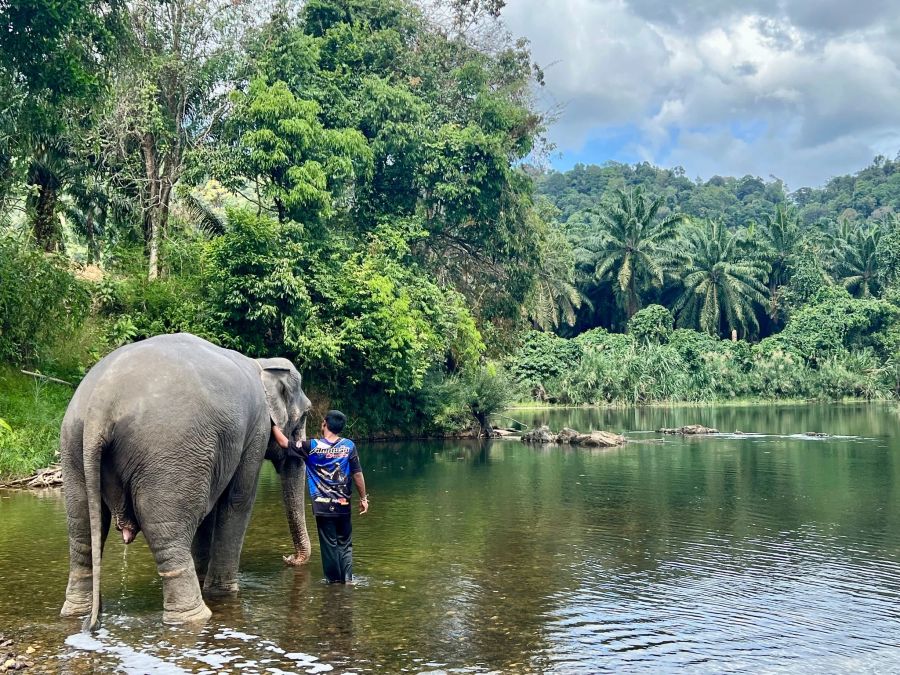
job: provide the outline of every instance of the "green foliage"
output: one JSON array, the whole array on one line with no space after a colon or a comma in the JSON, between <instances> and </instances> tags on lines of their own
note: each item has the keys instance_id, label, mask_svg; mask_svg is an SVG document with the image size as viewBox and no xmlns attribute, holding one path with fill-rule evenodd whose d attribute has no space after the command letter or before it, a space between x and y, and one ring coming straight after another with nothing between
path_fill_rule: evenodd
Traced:
<instances>
[{"instance_id":1,"label":"green foliage","mask_svg":"<svg viewBox=\"0 0 900 675\"><path fill-rule=\"evenodd\" d=\"M44 254L27 243L0 232L0 356L0 360L20 364L31 364L47 358L57 339L74 329L89 311L89 295L84 284L75 279L66 267L66 260Z\"/></svg>"},{"instance_id":2,"label":"green foliage","mask_svg":"<svg viewBox=\"0 0 900 675\"><path fill-rule=\"evenodd\" d=\"M667 342L674 326L674 318L669 310L660 305L652 304L634 314L628 322L627 331L639 345L658 344Z\"/></svg>"},{"instance_id":3,"label":"green foliage","mask_svg":"<svg viewBox=\"0 0 900 675\"><path fill-rule=\"evenodd\" d=\"M463 394L462 400L472 418L476 421L478 429L481 433L489 432L491 427L490 422L491 415L504 411L515 398L516 388L504 371L498 368L497 364L489 364L471 367L465 371L460 379L460 383Z\"/></svg>"},{"instance_id":4,"label":"green foliage","mask_svg":"<svg viewBox=\"0 0 900 675\"><path fill-rule=\"evenodd\" d=\"M547 382L560 376L569 369L576 365L581 356L581 350L576 342L555 336L556 335L531 330L526 336L518 350L511 360L511 372L517 381L528 387Z\"/></svg>"},{"instance_id":5,"label":"green foliage","mask_svg":"<svg viewBox=\"0 0 900 675\"><path fill-rule=\"evenodd\" d=\"M817 250L808 247L791 261L789 273L790 280L780 295L785 312L789 315L808 304L825 288L832 283L820 260Z\"/></svg>"},{"instance_id":6,"label":"green foliage","mask_svg":"<svg viewBox=\"0 0 900 675\"><path fill-rule=\"evenodd\" d=\"M51 135L60 131L65 117L59 113L74 105L84 105L100 93L104 77L104 60L120 49L123 4L117 0L18 0L0 5L0 87L7 88L5 103L17 106L19 115L15 126L20 134Z\"/></svg>"},{"instance_id":7,"label":"green foliage","mask_svg":"<svg viewBox=\"0 0 900 675\"><path fill-rule=\"evenodd\" d=\"M221 177L233 184L236 179L244 178L261 184L260 195L273 200L280 221L291 220L309 222L330 215L334 207L333 201L358 175L367 175L371 161L371 153L362 134L352 129L329 130L319 122L320 106L314 101L298 99L281 80L269 86L262 78L251 82L247 92L234 92L235 109L231 118L232 132L235 136L234 156L227 166L235 174Z\"/></svg>"},{"instance_id":8,"label":"green foliage","mask_svg":"<svg viewBox=\"0 0 900 675\"><path fill-rule=\"evenodd\" d=\"M286 336L286 328L296 323L311 331L318 327L315 312L299 267L306 254L301 238L301 228L295 225L279 226L277 222L265 216L256 216L245 210L233 210L228 212L228 225L226 234L211 241L204 255L202 282L204 289L206 312L210 318L210 328L217 342L256 357L266 356L280 352ZM318 358L334 349L331 342L322 340L312 358Z\"/></svg>"},{"instance_id":9,"label":"green foliage","mask_svg":"<svg viewBox=\"0 0 900 675\"><path fill-rule=\"evenodd\" d=\"M59 432L63 416L73 391L70 387L38 379L22 374L12 367L0 366L0 415L5 423L0 424L0 480L26 475L53 462L59 445Z\"/></svg>"},{"instance_id":10,"label":"green foliage","mask_svg":"<svg viewBox=\"0 0 900 675\"><path fill-rule=\"evenodd\" d=\"M805 306L793 314L783 332L762 342L779 345L783 349L815 362L848 351L880 346L884 337L900 320L900 309L885 301L869 299L863 300L854 299L844 290L838 287L828 287L821 290L815 297L812 304Z\"/></svg>"}]
</instances>

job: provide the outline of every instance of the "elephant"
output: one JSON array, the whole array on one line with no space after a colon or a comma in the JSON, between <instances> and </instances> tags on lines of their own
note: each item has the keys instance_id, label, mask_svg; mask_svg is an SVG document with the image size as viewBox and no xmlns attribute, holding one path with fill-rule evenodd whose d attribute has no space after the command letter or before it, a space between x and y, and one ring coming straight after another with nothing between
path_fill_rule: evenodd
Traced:
<instances>
[{"instance_id":1,"label":"elephant","mask_svg":"<svg viewBox=\"0 0 900 675\"><path fill-rule=\"evenodd\" d=\"M163 622L170 623L203 622L212 615L203 597L237 592L240 553L251 513L263 459L270 459L278 472L295 552L285 561L298 565L309 559L310 543L304 516L305 467L302 462L288 461L284 451L271 436L274 422L293 440L305 440L305 423L311 403L303 391L300 374L289 360L282 358L253 359L188 333L155 336L116 349L92 367L76 390L61 424L60 450L70 550L70 572L61 616L86 616L84 630L99 626L101 555L112 521L127 545L142 531L155 560L163 589Z\"/></svg>"}]
</instances>

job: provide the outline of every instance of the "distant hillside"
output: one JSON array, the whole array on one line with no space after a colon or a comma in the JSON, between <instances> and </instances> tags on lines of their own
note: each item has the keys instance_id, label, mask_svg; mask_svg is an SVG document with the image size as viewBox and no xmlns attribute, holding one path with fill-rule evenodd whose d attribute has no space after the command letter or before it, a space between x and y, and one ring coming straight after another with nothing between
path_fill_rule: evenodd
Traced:
<instances>
[{"instance_id":1,"label":"distant hillside","mask_svg":"<svg viewBox=\"0 0 900 675\"><path fill-rule=\"evenodd\" d=\"M894 161L878 156L871 165L855 174L835 177L820 189L802 188L788 194L782 181L774 178L768 181L749 175L739 178L715 176L706 181L691 180L680 167L665 170L646 163L632 165L610 162L600 165L577 165L569 171L540 173L535 176L538 193L547 196L561 212L560 220L565 223L575 214L604 200L618 187L641 187L652 195L665 195L669 209L698 217L722 218L731 228L762 220L764 215L773 213L777 204L787 201L797 206L803 222L810 225L833 221L841 216L860 221L880 219L892 212L900 212L900 154Z\"/></svg>"}]
</instances>

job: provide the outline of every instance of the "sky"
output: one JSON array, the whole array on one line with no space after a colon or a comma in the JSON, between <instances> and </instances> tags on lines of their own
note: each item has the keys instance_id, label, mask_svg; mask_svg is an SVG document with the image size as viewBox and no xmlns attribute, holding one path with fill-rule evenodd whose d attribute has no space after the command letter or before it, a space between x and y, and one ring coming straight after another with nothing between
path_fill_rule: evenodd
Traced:
<instances>
[{"instance_id":1,"label":"sky","mask_svg":"<svg viewBox=\"0 0 900 675\"><path fill-rule=\"evenodd\" d=\"M831 177L861 170L879 153L893 159L900 150L900 0L508 0L502 16L512 35L529 38L534 60L545 69L546 84L538 94L541 108L558 113L547 134L556 147L550 165L563 170L580 163L649 161L663 167L682 166L690 178L718 175L780 177L792 189L821 186Z\"/></svg>"}]
</instances>

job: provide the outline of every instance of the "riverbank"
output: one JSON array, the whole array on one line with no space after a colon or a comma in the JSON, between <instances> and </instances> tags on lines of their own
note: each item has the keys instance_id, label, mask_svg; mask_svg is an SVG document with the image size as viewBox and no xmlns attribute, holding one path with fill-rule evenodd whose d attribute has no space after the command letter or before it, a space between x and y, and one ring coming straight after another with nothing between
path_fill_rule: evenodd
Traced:
<instances>
[{"instance_id":1,"label":"riverbank","mask_svg":"<svg viewBox=\"0 0 900 675\"><path fill-rule=\"evenodd\" d=\"M10 366L0 366L0 421L0 477L0 484L22 479L35 475L38 471L55 463L58 456L60 424L75 388L69 386L27 375ZM804 399L778 399L742 398L723 401L660 401L639 405L620 403L582 405L556 404L522 401L514 403L501 414L494 416L503 422L498 427L513 426L510 422L528 425L516 418L516 413L540 410L588 410L592 409L625 410L633 408L655 409L672 408L697 408L787 407L812 403ZM458 440L476 438L471 432L448 433L424 435L393 433L374 434L361 440L376 442L419 440ZM855 404L869 402L864 399L847 397L830 403L841 404Z\"/></svg>"},{"instance_id":2,"label":"riverbank","mask_svg":"<svg viewBox=\"0 0 900 675\"><path fill-rule=\"evenodd\" d=\"M7 366L0 366L0 421L0 469L0 483L32 475L38 470L54 463L58 454L60 425L75 388L21 373L18 369Z\"/></svg>"}]
</instances>

